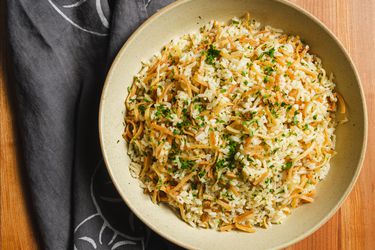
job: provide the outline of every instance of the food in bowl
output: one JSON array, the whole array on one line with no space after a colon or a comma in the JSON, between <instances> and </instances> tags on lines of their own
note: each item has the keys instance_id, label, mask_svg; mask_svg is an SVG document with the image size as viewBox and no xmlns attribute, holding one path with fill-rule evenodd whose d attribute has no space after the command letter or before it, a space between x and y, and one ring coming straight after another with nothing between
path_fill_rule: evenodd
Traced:
<instances>
[{"instance_id":1,"label":"food in bowl","mask_svg":"<svg viewBox=\"0 0 375 250\"><path fill-rule=\"evenodd\" d=\"M330 168L330 160L335 154L335 114L337 100L341 105L341 111L346 112L342 99L334 90L335 86L332 75L328 76L319 58L309 53L309 47L297 36L284 34L282 30L262 25L247 15L243 19L233 18L229 24L211 21L195 33L188 34L172 41L148 62L143 64L139 74L135 77L125 102L126 108L124 137L129 146L128 153L131 159L130 170L140 181L141 186L155 203L162 202L177 210L184 221L195 227L212 228L222 231L238 230L253 233L255 225L267 228L273 224L280 224L293 209L304 203L313 203L317 184L325 178Z\"/></svg>"}]
</instances>

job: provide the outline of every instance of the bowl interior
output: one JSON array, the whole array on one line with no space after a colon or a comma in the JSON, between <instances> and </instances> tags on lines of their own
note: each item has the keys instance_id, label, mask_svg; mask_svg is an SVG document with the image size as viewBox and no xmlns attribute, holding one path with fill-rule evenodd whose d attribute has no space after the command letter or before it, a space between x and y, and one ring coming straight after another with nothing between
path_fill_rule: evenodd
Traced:
<instances>
[{"instance_id":1,"label":"bowl interior","mask_svg":"<svg viewBox=\"0 0 375 250\"><path fill-rule=\"evenodd\" d=\"M367 124L364 101L358 77L350 60L335 38L315 19L305 12L281 1L245 0L228 1L224 0L186 0L173 4L158 13L136 31L119 53L108 75L102 96L99 122L101 143L105 161L111 176L120 194L134 213L156 232L178 244L188 248L211 249L237 249L242 248L265 249L282 247L301 239L314 231L333 214L349 192L359 172L366 140ZM146 61L172 39L184 34L195 31L206 22L213 19L227 21L234 16L242 17L247 11L263 25L270 25L290 34L297 34L310 45L312 52L320 57L326 70L334 73L337 89L345 99L349 115L349 122L337 128L337 155L331 162L331 169L327 178L318 185L318 192L315 202L296 209L282 225L278 225L266 230L259 229L255 234L249 234L236 232L220 233L212 230L194 229L183 222L167 207L154 205L148 196L144 195L136 179L131 177L128 169L129 159L126 153L126 145L121 136L123 131L124 101L127 94L127 87L131 85L133 76L140 70L141 61Z\"/></svg>"}]
</instances>

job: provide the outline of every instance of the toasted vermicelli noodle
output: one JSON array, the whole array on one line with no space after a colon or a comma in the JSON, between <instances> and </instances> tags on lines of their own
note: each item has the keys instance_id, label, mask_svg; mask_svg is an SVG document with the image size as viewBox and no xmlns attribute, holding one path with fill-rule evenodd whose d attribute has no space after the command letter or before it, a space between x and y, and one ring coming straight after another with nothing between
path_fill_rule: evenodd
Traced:
<instances>
[{"instance_id":1,"label":"toasted vermicelli noodle","mask_svg":"<svg viewBox=\"0 0 375 250\"><path fill-rule=\"evenodd\" d=\"M269 26L262 27L247 15L243 19L233 18L229 24L211 21L196 33L189 34L172 41L148 62L144 63L141 70L134 80L126 100L125 132L124 137L128 143L131 162L131 171L140 179L141 185L155 203L163 202L178 210L182 219L193 226L217 229L221 231L239 230L254 233L254 226L268 227L272 224L279 224L291 212L291 208L314 201L316 184L325 178L330 167L330 160L335 153L335 119L336 103L338 98L341 113L346 113L342 97L334 92L333 77L326 74L320 59L308 52L309 47L302 42L298 36L287 35Z\"/></svg>"}]
</instances>

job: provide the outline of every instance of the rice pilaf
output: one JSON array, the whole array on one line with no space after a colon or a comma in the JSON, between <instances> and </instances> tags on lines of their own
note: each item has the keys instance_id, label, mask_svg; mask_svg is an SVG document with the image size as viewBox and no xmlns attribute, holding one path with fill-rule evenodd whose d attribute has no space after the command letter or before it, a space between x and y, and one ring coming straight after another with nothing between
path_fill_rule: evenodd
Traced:
<instances>
[{"instance_id":1,"label":"rice pilaf","mask_svg":"<svg viewBox=\"0 0 375 250\"><path fill-rule=\"evenodd\" d=\"M330 168L330 160L335 154L335 114L337 100L343 99L334 92L333 76L327 76L320 59L308 52L309 46L304 44L299 37L285 34L280 30L269 26L261 27L260 23L246 15L243 19L233 18L229 24L212 21L201 28L198 32L189 34L172 41L148 62L143 64L141 70L134 80L125 103L126 109L124 137L128 143L131 162L130 170L140 181L142 187L155 203L163 202L176 209L183 220L195 227L212 228L222 231L237 230L254 233L254 226L268 227L272 224L279 224L296 207L304 203L313 202L317 183L325 178Z\"/></svg>"}]
</instances>

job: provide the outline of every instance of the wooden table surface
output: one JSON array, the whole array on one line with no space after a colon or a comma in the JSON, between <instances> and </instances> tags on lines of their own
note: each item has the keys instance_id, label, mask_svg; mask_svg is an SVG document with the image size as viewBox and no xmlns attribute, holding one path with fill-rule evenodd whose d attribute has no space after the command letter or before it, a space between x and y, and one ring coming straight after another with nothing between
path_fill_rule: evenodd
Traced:
<instances>
[{"instance_id":1,"label":"wooden table surface","mask_svg":"<svg viewBox=\"0 0 375 250\"><path fill-rule=\"evenodd\" d=\"M375 0L290 0L316 16L332 30L344 45L354 61L359 71L367 101L369 120L369 132L368 147L363 169L353 191L338 212L323 226L313 234L288 249L375 249L375 167L371 167L375 161L375 134L371 128L375 125L375 51ZM15 131L15 119L13 110L10 105L12 100L10 93L9 86L14 83L9 72L12 65L8 61L9 54L5 42L6 33L4 27L4 1L0 1L0 136L0 249L37 249L38 245L29 214L28 204L25 200L25 188L22 184L22 179L20 167L20 158L18 141Z\"/></svg>"}]
</instances>

